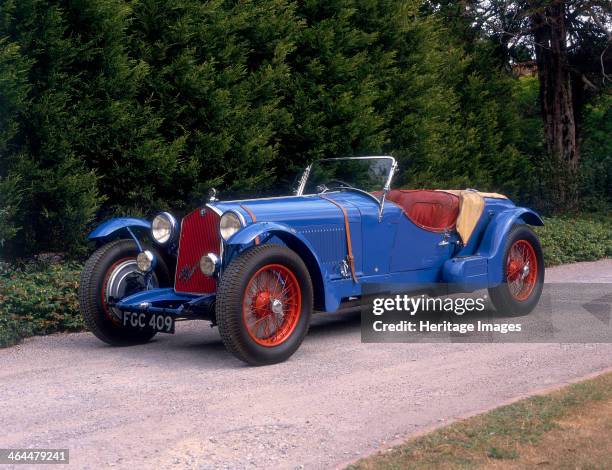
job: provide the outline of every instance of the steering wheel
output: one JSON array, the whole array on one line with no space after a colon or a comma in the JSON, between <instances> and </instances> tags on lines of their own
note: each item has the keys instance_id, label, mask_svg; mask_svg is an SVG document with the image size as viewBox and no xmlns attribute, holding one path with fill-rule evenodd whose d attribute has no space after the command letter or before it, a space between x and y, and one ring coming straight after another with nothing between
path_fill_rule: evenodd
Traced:
<instances>
[{"instance_id":1,"label":"steering wheel","mask_svg":"<svg viewBox=\"0 0 612 470\"><path fill-rule=\"evenodd\" d=\"M353 186L346 182L338 179L332 179L325 184L330 185L331 185L334 183L336 183L343 187L345 187L352 188Z\"/></svg>"}]
</instances>

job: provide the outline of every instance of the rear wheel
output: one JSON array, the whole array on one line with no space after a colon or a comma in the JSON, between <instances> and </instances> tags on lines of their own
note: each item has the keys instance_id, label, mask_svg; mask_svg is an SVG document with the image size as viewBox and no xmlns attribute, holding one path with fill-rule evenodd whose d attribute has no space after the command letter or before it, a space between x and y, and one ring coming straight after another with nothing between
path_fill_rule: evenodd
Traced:
<instances>
[{"instance_id":1,"label":"rear wheel","mask_svg":"<svg viewBox=\"0 0 612 470\"><path fill-rule=\"evenodd\" d=\"M527 225L515 225L509 233L506 243L503 261L504 282L499 286L489 289L490 298L496 309L501 313L524 315L532 311L537 304L542 293L544 278L544 265L543 254L540 243L535 233Z\"/></svg>"},{"instance_id":2,"label":"rear wheel","mask_svg":"<svg viewBox=\"0 0 612 470\"><path fill-rule=\"evenodd\" d=\"M81 311L86 325L91 332L102 341L112 345L128 345L144 343L148 341L155 335L155 331L148 327L140 329L122 326L122 313L110 305L112 299L117 300L147 289L166 286L170 285L170 277L168 269L161 256L152 247L146 247L155 253L157 260L157 264L147 287L145 275L137 269L136 258L139 252L135 243L131 240L122 239L111 242L101 247L93 253L86 263L81 274L79 290L79 299Z\"/></svg>"},{"instance_id":3,"label":"rear wheel","mask_svg":"<svg viewBox=\"0 0 612 470\"><path fill-rule=\"evenodd\" d=\"M240 359L252 365L262 365L282 362L292 355L302 343L309 326L313 302L313 291L310 277L307 269L300 257L290 249L275 245L264 245L249 249L233 260L223 274L218 288L216 300L216 315L220 333L226 348Z\"/></svg>"}]
</instances>

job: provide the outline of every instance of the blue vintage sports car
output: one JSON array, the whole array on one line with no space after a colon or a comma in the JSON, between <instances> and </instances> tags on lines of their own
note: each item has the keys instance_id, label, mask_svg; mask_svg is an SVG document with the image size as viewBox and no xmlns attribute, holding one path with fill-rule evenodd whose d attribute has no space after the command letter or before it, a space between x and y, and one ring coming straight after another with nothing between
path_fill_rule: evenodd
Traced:
<instances>
[{"instance_id":1,"label":"blue vintage sports car","mask_svg":"<svg viewBox=\"0 0 612 470\"><path fill-rule=\"evenodd\" d=\"M290 357L304 340L313 312L335 312L354 305L366 293L388 293L391 286L414 292L428 285L445 285L445 292L469 292L487 287L496 309L524 315L532 310L540 298L544 277L543 255L539 241L529 225L544 225L540 217L530 209L516 206L502 195L471 190L402 190L389 188L398 164L390 155L322 160L306 167L293 196L218 202L213 193L208 202L179 220L164 211L149 221L136 218L117 218L104 222L88 236L99 245L87 262L82 273L79 295L81 308L87 326L101 340L114 345L144 343L158 332L173 333L176 319L206 319L217 325L226 348L248 364L259 365L280 362Z\"/></svg>"}]
</instances>

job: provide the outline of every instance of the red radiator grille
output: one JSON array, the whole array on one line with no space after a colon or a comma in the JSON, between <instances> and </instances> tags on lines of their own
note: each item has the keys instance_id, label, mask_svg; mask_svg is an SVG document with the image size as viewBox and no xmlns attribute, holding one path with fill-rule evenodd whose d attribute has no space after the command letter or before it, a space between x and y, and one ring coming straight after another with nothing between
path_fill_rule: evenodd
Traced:
<instances>
[{"instance_id":1,"label":"red radiator grille","mask_svg":"<svg viewBox=\"0 0 612 470\"><path fill-rule=\"evenodd\" d=\"M211 293L216 291L216 282L214 278L203 275L199 267L200 258L207 253L213 253L219 256L220 252L219 220L220 216L210 208L194 210L182 220L180 233L178 257L175 278L175 291L186 293Z\"/></svg>"}]
</instances>

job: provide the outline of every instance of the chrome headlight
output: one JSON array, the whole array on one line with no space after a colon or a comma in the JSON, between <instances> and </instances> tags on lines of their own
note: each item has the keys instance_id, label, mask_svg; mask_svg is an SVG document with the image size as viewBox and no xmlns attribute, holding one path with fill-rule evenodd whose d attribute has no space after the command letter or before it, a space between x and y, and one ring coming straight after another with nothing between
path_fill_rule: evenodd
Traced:
<instances>
[{"instance_id":1,"label":"chrome headlight","mask_svg":"<svg viewBox=\"0 0 612 470\"><path fill-rule=\"evenodd\" d=\"M220 220L220 234L222 238L226 241L233 235L237 232L242 228L243 224L240 218L236 213L230 211L223 214Z\"/></svg>"},{"instance_id":2,"label":"chrome headlight","mask_svg":"<svg viewBox=\"0 0 612 470\"><path fill-rule=\"evenodd\" d=\"M169 212L162 212L155 216L151 225L151 235L156 242L163 245L168 243L176 237L177 231L177 221Z\"/></svg>"}]
</instances>

